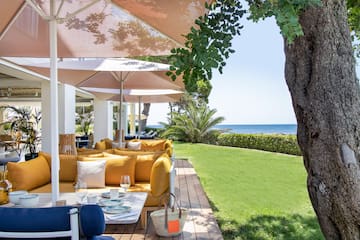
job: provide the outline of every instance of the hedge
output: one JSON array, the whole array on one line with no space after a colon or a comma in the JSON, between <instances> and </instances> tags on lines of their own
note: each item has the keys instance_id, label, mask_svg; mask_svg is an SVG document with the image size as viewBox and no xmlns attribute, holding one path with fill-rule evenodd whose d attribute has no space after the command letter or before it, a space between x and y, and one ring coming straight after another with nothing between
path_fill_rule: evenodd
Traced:
<instances>
[{"instance_id":1,"label":"hedge","mask_svg":"<svg viewBox=\"0 0 360 240\"><path fill-rule=\"evenodd\" d=\"M274 152L282 153L301 156L301 152L297 142L297 139L295 135L266 134L235 134L223 133L218 136L217 141L217 145L228 146L255 149Z\"/></svg>"}]
</instances>

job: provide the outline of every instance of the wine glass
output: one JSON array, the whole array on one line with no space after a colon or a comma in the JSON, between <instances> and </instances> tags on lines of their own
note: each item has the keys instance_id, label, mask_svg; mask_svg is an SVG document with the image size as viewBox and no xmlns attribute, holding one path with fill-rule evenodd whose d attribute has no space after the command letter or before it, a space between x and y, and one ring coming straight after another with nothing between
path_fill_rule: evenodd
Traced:
<instances>
[{"instance_id":1,"label":"wine glass","mask_svg":"<svg viewBox=\"0 0 360 240\"><path fill-rule=\"evenodd\" d=\"M126 194L128 188L129 188L131 184L130 177L129 175L122 175L120 180L120 184L121 188L123 188Z\"/></svg>"},{"instance_id":2,"label":"wine glass","mask_svg":"<svg viewBox=\"0 0 360 240\"><path fill-rule=\"evenodd\" d=\"M86 182L82 181L78 181L75 185L75 189L77 197L80 199L80 203L84 203L85 199L87 195L87 186Z\"/></svg>"}]
</instances>

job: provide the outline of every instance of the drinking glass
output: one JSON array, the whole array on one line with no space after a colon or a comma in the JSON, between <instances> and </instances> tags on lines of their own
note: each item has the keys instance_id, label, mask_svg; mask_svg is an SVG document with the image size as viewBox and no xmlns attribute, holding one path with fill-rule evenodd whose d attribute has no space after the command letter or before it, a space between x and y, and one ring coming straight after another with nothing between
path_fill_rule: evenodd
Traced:
<instances>
[{"instance_id":1,"label":"drinking glass","mask_svg":"<svg viewBox=\"0 0 360 240\"><path fill-rule=\"evenodd\" d=\"M130 178L130 176L128 175L122 175L120 180L120 184L121 188L123 188L126 194L128 188L129 188L131 183Z\"/></svg>"},{"instance_id":2,"label":"drinking glass","mask_svg":"<svg viewBox=\"0 0 360 240\"><path fill-rule=\"evenodd\" d=\"M84 203L85 199L87 196L87 186L86 182L80 181L78 181L75 186L75 189L77 197L80 199L80 203Z\"/></svg>"}]
</instances>

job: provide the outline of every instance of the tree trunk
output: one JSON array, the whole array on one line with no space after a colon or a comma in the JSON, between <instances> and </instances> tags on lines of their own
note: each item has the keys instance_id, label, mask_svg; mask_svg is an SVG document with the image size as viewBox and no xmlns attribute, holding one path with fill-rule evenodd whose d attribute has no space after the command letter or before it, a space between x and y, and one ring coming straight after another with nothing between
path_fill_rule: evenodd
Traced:
<instances>
[{"instance_id":1,"label":"tree trunk","mask_svg":"<svg viewBox=\"0 0 360 240\"><path fill-rule=\"evenodd\" d=\"M145 117L146 115L146 118L142 119L141 120L141 129L144 131L146 127L147 123L147 118L149 116L150 108L151 104L149 103L144 103L143 105L143 109L142 113Z\"/></svg>"},{"instance_id":2,"label":"tree trunk","mask_svg":"<svg viewBox=\"0 0 360 240\"><path fill-rule=\"evenodd\" d=\"M323 0L323 6L316 8L311 8L301 14L300 21L304 31L304 36L297 39L294 44L285 46L286 59L285 72L286 80L291 94L298 125L298 140L303 154L304 164L308 174L307 183L310 198L318 218L323 233L326 239L360 239L360 165L359 161L360 135L360 89L355 73L355 64L349 30L347 23L346 4L345 0Z\"/></svg>"}]
</instances>

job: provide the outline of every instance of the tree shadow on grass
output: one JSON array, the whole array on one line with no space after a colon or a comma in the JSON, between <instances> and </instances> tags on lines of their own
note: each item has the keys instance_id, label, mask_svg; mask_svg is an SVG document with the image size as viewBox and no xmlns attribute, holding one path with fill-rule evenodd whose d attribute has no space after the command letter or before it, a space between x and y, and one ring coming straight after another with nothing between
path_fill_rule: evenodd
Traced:
<instances>
[{"instance_id":1,"label":"tree shadow on grass","mask_svg":"<svg viewBox=\"0 0 360 240\"><path fill-rule=\"evenodd\" d=\"M250 218L247 222L240 224L234 221L230 221L223 219L217 219L223 234L224 239L252 240L250 239L259 240L267 240L271 239L282 240L320 240L324 239L319 227L316 217L309 217L295 214L293 215L276 216L266 215L257 215Z\"/></svg>"}]
</instances>

